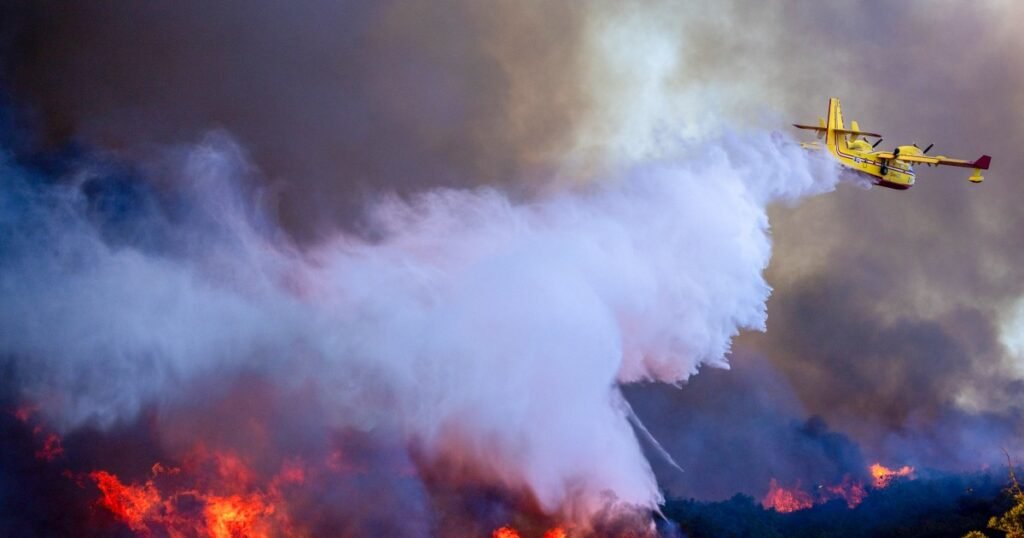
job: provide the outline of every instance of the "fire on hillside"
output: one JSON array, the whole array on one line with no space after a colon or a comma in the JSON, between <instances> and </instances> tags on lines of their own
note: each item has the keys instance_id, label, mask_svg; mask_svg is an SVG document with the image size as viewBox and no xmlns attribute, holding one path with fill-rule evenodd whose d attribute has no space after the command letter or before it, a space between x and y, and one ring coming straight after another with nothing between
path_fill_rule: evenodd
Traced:
<instances>
[{"instance_id":1,"label":"fire on hillside","mask_svg":"<svg viewBox=\"0 0 1024 538\"><path fill-rule=\"evenodd\" d=\"M845 475L842 481L836 484L818 484L811 492L803 490L798 480L793 487L788 488L781 486L775 478L770 481L769 488L762 500L762 506L784 513L811 508L812 506L836 499L843 499L849 508L854 508L862 502L868 494L868 488L883 489L898 478L914 478L914 468L906 466L893 470L875 462L869 468L873 481L868 485L854 479L849 475Z\"/></svg>"}]
</instances>

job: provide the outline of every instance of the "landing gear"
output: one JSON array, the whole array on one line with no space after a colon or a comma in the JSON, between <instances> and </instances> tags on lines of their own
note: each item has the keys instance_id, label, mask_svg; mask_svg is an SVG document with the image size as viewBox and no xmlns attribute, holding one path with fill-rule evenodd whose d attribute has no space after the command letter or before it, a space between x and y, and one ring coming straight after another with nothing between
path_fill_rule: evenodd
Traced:
<instances>
[{"instance_id":1,"label":"landing gear","mask_svg":"<svg viewBox=\"0 0 1024 538\"><path fill-rule=\"evenodd\" d=\"M883 160L880 169L880 174L883 176L887 175L889 168L887 160ZM894 158L898 158L900 152L900 148L896 147L893 152Z\"/></svg>"}]
</instances>

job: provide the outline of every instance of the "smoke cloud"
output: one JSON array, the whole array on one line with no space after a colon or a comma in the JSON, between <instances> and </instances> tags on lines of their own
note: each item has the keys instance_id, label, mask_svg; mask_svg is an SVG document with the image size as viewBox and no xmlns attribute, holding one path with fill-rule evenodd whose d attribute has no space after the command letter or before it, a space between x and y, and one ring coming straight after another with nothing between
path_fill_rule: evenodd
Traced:
<instances>
[{"instance_id":1,"label":"smoke cloud","mask_svg":"<svg viewBox=\"0 0 1024 538\"><path fill-rule=\"evenodd\" d=\"M820 5L648 2L641 6L597 1L561 7L529 2L412 5L394 2L318 4L164 2L112 5L14 1L0 6L0 68L18 106L0 109L5 164L3 196L3 343L16 360L12 385L43 404L66 431L84 423L108 427L154 407L185 431L223 385L258 376L282 399L310 395L275 425L295 437L350 426L410 449L421 474L468 459L486 479L528 489L548 505L570 497L572 467L554 477L538 470L576 456L576 432L603 431L623 454L623 469L602 471L586 491L617 481L618 471L646 469L623 422L614 381L683 380L702 364L720 364L734 330L764 323L767 205L825 188L829 174L769 140L712 138L724 126L777 128L822 115L827 96L842 97L847 118L886 135L884 145L917 142L954 157L991 153L996 164L983 185L967 190L960 170L925 169L909 193L844 189L793 207L769 209L776 243L766 279L774 286L768 335L740 335L737 347L766 361L751 376L700 378L679 393L643 385L627 392L630 403L689 474L662 474L662 484L699 497L756 490L730 460L707 457L700 442L774 447L762 469L822 481L860 459L827 458L798 429L814 414L859 445L865 457L923 466L973 468L1020 443L1022 257L1018 142L1024 80L1017 64L1019 7L1001 2L966 6L950 2ZM569 419L563 378L594 387L578 404L592 420L523 445L505 445L543 408L537 432ZM621 488L637 499L656 499L644 470ZM718 391L749 391L759 398L721 402ZM329 418L290 429L311 408ZM402 504L423 492L400 486ZM744 414L766 417L755 425L732 417Z\"/></svg>"}]
</instances>

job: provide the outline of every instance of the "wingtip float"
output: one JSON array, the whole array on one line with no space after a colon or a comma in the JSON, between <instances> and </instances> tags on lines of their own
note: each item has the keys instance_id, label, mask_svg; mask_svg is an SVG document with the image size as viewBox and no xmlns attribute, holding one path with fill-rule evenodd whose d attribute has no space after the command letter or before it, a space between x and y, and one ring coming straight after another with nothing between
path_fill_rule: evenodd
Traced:
<instances>
[{"instance_id":1,"label":"wingtip float","mask_svg":"<svg viewBox=\"0 0 1024 538\"><path fill-rule=\"evenodd\" d=\"M850 128L846 128L842 116L839 99L830 97L827 118L819 118L818 125L793 124L796 128L815 131L819 139L824 139L824 145L819 142L801 143L804 148L814 150L826 149L845 167L871 178L874 183L880 186L901 190L907 189L915 184L916 174L913 167L916 162L934 166L950 166L972 168L973 172L967 179L972 183L981 183L984 179L980 172L989 168L992 158L986 154L973 161L926 155L933 145L921 150L916 144L899 146L891 151L875 151L883 137L877 133L862 131L856 121L852 121ZM878 138L874 144L869 144L867 138Z\"/></svg>"}]
</instances>

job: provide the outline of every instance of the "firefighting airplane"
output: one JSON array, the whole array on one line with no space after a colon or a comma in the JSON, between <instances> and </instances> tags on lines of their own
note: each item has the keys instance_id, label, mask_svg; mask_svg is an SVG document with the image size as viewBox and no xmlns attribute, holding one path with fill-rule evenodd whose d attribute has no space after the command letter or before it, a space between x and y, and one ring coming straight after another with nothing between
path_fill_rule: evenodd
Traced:
<instances>
[{"instance_id":1,"label":"firefighting airplane","mask_svg":"<svg viewBox=\"0 0 1024 538\"><path fill-rule=\"evenodd\" d=\"M829 98L828 120L819 117L819 126L794 124L796 128L816 131L818 139L824 138L826 148L842 165L871 178L873 182L881 186L901 190L909 189L915 182L913 163L923 163L933 166L943 165L970 168L974 169L968 180L973 183L980 183L984 180L980 172L989 168L991 157L985 154L973 162L939 156L934 157L926 155L933 145L921 150L916 144L899 146L891 152L873 150L883 140L879 134L860 131L857 121L851 121L851 129L845 129L838 98ZM805 149L818 150L824 149L819 142L800 143ZM873 145L866 141L868 137L879 138Z\"/></svg>"}]
</instances>

